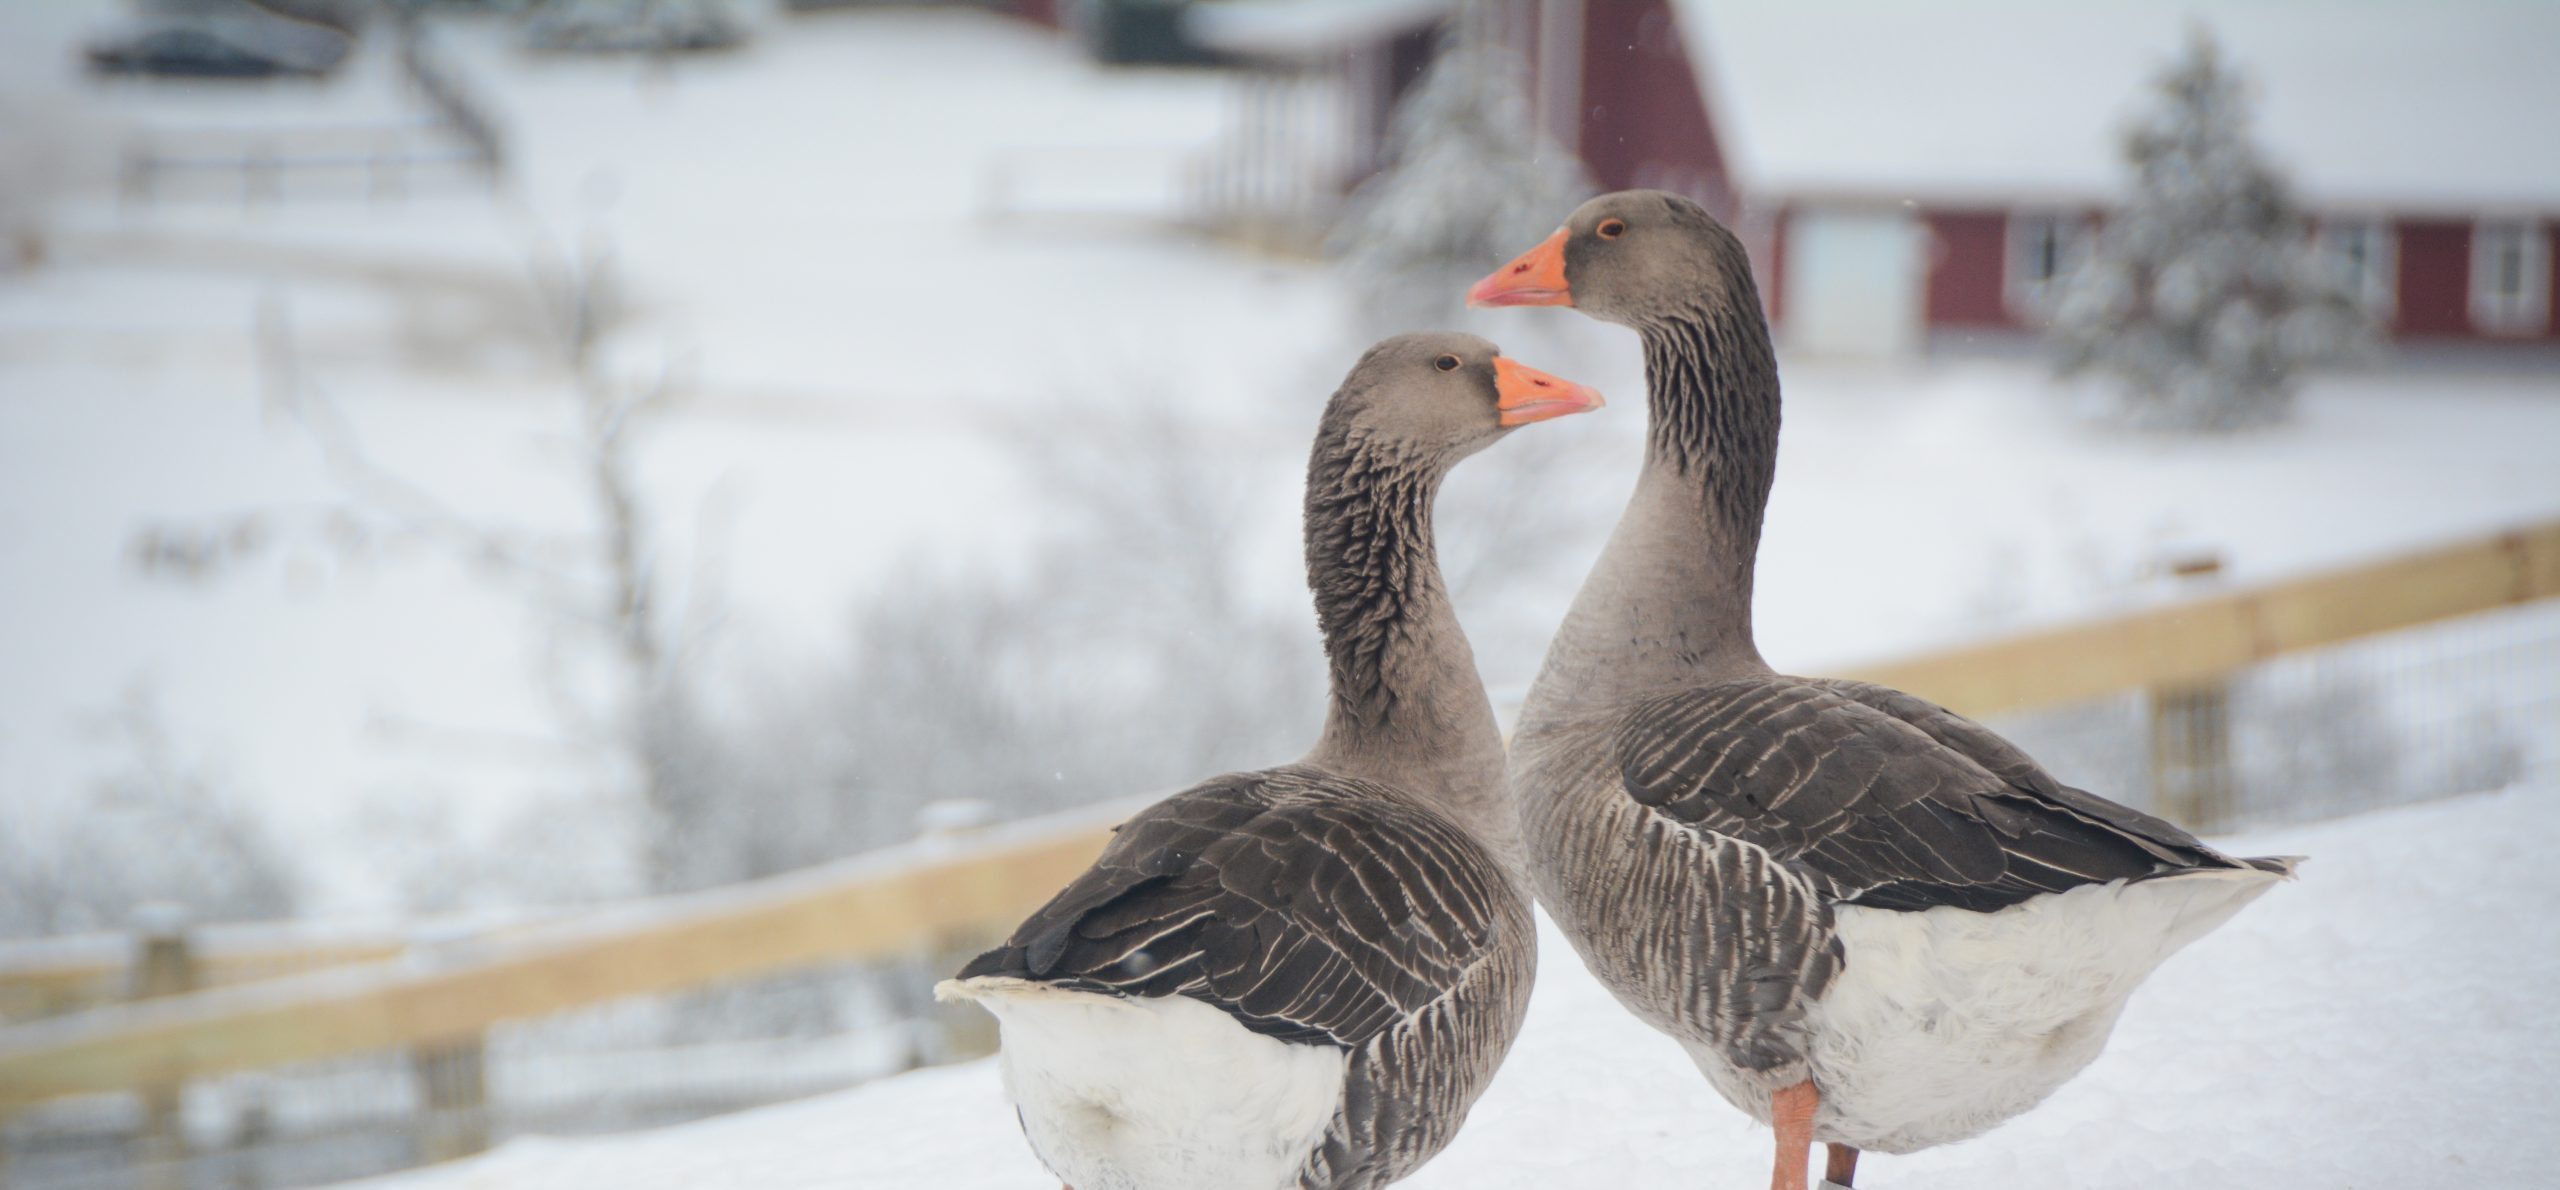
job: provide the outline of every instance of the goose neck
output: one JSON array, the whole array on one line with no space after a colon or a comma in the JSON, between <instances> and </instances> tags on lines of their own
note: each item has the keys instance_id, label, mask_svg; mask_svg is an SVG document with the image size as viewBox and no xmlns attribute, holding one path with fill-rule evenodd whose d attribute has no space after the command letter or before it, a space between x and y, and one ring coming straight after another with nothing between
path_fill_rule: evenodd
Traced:
<instances>
[{"instance_id":1,"label":"goose neck","mask_svg":"<svg viewBox=\"0 0 2560 1190\"><path fill-rule=\"evenodd\" d=\"M1431 513L1447 463L1347 433L1324 435L1310 468L1306 502L1306 559L1329 668L1330 697L1323 733L1308 762L1413 792L1499 849L1511 831L1500 736L1467 640L1451 607L1436 556Z\"/></svg>"},{"instance_id":2,"label":"goose neck","mask_svg":"<svg viewBox=\"0 0 2560 1190\"><path fill-rule=\"evenodd\" d=\"M1755 553L1775 473L1781 414L1780 391L1772 343L1755 301L1748 311L1724 306L1687 308L1639 327L1646 367L1649 424L1646 467L1663 474L1691 493L1718 529L1719 544L1747 568Z\"/></svg>"},{"instance_id":3,"label":"goose neck","mask_svg":"<svg viewBox=\"0 0 2560 1190\"><path fill-rule=\"evenodd\" d=\"M1779 395L1773 351L1754 298L1745 313L1702 305L1639 326L1646 364L1649 416L1646 458L1629 505L1552 645L1524 712L1522 731L1536 730L1632 699L1719 677L1768 671L1753 637L1752 606L1757 547L1775 472Z\"/></svg>"}]
</instances>

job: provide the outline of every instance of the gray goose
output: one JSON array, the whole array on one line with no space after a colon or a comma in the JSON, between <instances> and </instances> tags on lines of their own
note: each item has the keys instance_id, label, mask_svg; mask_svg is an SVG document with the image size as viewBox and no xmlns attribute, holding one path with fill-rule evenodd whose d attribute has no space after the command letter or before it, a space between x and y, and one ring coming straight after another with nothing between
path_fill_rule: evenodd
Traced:
<instances>
[{"instance_id":1,"label":"gray goose","mask_svg":"<svg viewBox=\"0 0 2560 1190\"><path fill-rule=\"evenodd\" d=\"M1330 664L1330 706L1316 747L1294 764L1218 777L1159 802L1124 823L1095 865L937 992L984 1005L1000 1020L1003 1080L1036 1155L1081 1190L1356 1190L1396 1182L1448 1143L1518 1032L1534 974L1534 932L1496 722L1437 569L1431 509L1447 469L1519 425L1598 407L1599 394L1514 363L1475 336L1440 334L1387 339L1361 358L1322 414L1304 496L1306 564Z\"/></svg>"},{"instance_id":2,"label":"gray goose","mask_svg":"<svg viewBox=\"0 0 2560 1190\"><path fill-rule=\"evenodd\" d=\"M1750 615L1756 551L1775 467L1781 397L1769 333L1742 244L1697 204L1662 192L1628 191L1588 201L1552 237L1478 283L1469 299L1479 305L1567 305L1638 331L1645 356L1650 420L1645 461L1631 502L1553 642L1515 730L1510 771L1538 896L1593 972L1637 1016L1678 1041L1724 1098L1777 1131L1773 1187L1802 1190L1813 1140L1829 1143L1828 1182L1849 1186L1860 1149L1899 1154L1976 1135L2031 1107L2096 1058L2132 990L2161 962L2291 873L2293 858L2231 859L2166 822L2060 783L2009 741L1928 701L1871 683L1778 675L1757 652Z\"/></svg>"}]
</instances>

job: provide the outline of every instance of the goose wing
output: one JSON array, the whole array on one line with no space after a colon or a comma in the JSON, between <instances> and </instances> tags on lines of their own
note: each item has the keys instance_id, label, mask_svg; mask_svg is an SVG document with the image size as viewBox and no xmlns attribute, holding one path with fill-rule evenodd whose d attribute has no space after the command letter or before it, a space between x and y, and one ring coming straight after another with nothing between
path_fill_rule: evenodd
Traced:
<instances>
[{"instance_id":1,"label":"goose wing","mask_svg":"<svg viewBox=\"0 0 2560 1190\"><path fill-rule=\"evenodd\" d=\"M1097 863L1023 923L1006 942L969 963L961 977L1013 976L1083 991L1135 996L1184 995L1217 1005L1254 1031L1285 1040L1357 1048L1446 993L1494 947L1500 888L1493 858L1454 828L1377 786L1293 767L1221 777L1159 803L1124 824Z\"/></svg>"},{"instance_id":2,"label":"goose wing","mask_svg":"<svg viewBox=\"0 0 2560 1190\"><path fill-rule=\"evenodd\" d=\"M2166 822L2062 785L2006 740L1932 703L1873 684L1759 676L1698 687L1642 703L1622 721L1616 740L1620 773L1629 796L1692 828L1753 843L1829 882L1836 901L1905 911L1946 905L1987 912L2048 892L2195 867L2227 867L2235 864Z\"/></svg>"}]
</instances>

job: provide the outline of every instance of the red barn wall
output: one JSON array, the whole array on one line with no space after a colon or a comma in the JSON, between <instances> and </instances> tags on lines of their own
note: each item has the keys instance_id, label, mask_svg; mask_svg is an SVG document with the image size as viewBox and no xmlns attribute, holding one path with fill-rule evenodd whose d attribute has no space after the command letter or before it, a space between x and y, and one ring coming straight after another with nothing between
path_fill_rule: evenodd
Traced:
<instances>
[{"instance_id":1,"label":"red barn wall","mask_svg":"<svg viewBox=\"0 0 2560 1190\"><path fill-rule=\"evenodd\" d=\"M2492 342L2560 340L2560 250L2552 252L2548 318L2542 329L2530 334L2486 334L2473 325L2469 308L2473 221L2457 219L2404 219L2395 222L2397 281L2394 316L2386 330L2395 339L2456 339ZM1932 328L2021 329L2025 326L2007 307L2005 288L2008 211L2000 210L1929 210L1922 216L1932 239L1926 291L1926 324ZM2546 233L2560 249L2560 224L2546 224Z\"/></svg>"},{"instance_id":2,"label":"red barn wall","mask_svg":"<svg viewBox=\"0 0 2560 1190\"><path fill-rule=\"evenodd\" d=\"M2395 339L2458 339L2488 342L2547 342L2560 338L2560 250L2552 251L2545 300L2546 320L2538 330L2525 333L2486 333L2473 324L2471 313L2471 273L2474 221L2452 219L2402 219L2394 222L2397 262L2396 308L2388 330ZM2544 223L2544 234L2560 249L2560 224Z\"/></svg>"},{"instance_id":3,"label":"red barn wall","mask_svg":"<svg viewBox=\"0 0 2560 1190\"><path fill-rule=\"evenodd\" d=\"M2469 257L2471 249L2471 225L2468 221L2401 220L2396 223L2397 287L2392 333L2402 337L2470 337L2474 334L2469 317Z\"/></svg>"},{"instance_id":4,"label":"red barn wall","mask_svg":"<svg viewBox=\"0 0 2560 1190\"><path fill-rule=\"evenodd\" d=\"M1728 219L1734 214L1734 198L1728 173L1706 111L1700 81L1689 62L1668 0L1586 0L1583 36L1581 156L1604 191L1648 186L1687 194Z\"/></svg>"},{"instance_id":5,"label":"red barn wall","mask_svg":"<svg viewBox=\"0 0 2560 1190\"><path fill-rule=\"evenodd\" d=\"M2542 337L2548 339L2560 339L2560 221L2551 221L2544 225L2545 240L2553 246L2548 253L2550 266L2546 304L2546 322Z\"/></svg>"},{"instance_id":6,"label":"red barn wall","mask_svg":"<svg viewBox=\"0 0 2560 1190\"><path fill-rule=\"evenodd\" d=\"M2003 211L1930 210L1922 215L1930 237L1924 320L1930 327L2013 328L2020 325L2007 308L2005 297L2005 258L2008 214Z\"/></svg>"}]
</instances>

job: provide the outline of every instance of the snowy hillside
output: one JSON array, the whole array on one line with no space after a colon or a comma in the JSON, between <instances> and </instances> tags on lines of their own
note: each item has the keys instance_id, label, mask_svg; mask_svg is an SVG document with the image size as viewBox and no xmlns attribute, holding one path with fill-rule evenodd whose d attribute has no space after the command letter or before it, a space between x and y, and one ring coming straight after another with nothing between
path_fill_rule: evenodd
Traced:
<instances>
[{"instance_id":1,"label":"snowy hillside","mask_svg":"<svg viewBox=\"0 0 2560 1190\"><path fill-rule=\"evenodd\" d=\"M2549 1127L2547 1074L2560 1060L2560 1034L2547 1027L2560 970L2560 926L2538 908L2560 897L2560 870L2543 861L2560 845L2560 788L2522 788L2223 843L2239 853L2310 853L2303 875L2171 961L2136 997L2102 1059L2035 1112L1972 1143L1863 1165L1860 1184L1904 1190L2067 1185L2084 1190L2249 1186L2364 1188L2539 1185L2560 1161L2560 1136ZM1019 1138L990 1061L905 1075L851 1091L652 1133L575 1141L520 1139L478 1159L362 1184L377 1190L729 1190L846 1190L853 1187L1011 1190L1048 1184ZM1715 1098L1677 1049L1618 1010L1551 933L1525 1034L1453 1147L1406 1184L1418 1190L1747 1187L1766 1177L1769 1138Z\"/></svg>"}]
</instances>

